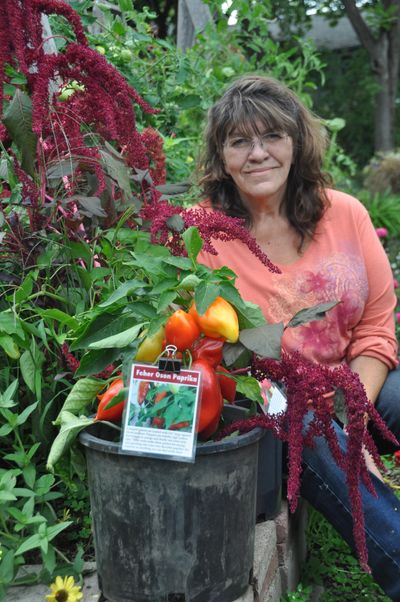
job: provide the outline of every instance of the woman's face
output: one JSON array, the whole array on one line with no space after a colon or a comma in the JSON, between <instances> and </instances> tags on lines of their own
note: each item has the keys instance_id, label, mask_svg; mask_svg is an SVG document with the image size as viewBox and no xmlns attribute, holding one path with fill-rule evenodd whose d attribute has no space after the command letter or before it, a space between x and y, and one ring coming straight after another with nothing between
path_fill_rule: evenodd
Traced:
<instances>
[{"instance_id":1,"label":"woman's face","mask_svg":"<svg viewBox=\"0 0 400 602\"><path fill-rule=\"evenodd\" d=\"M254 133L252 137L242 135L234 130L225 142L223 150L223 157L226 173L231 176L244 202L257 205L267 200L275 200L280 204L285 192L289 173L293 159L293 142L291 137L284 133L267 130L264 126L259 126L259 135Z\"/></svg>"}]
</instances>

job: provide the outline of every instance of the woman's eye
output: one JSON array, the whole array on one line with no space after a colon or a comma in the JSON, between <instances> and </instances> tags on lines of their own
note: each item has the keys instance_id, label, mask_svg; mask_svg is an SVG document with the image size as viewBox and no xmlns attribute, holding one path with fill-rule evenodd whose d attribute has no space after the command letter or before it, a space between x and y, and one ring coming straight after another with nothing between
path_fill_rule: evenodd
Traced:
<instances>
[{"instance_id":1,"label":"woman's eye","mask_svg":"<svg viewBox=\"0 0 400 602\"><path fill-rule=\"evenodd\" d=\"M266 143L275 142L279 140L281 140L282 136L283 135L278 132L271 132L264 134L262 137L262 141Z\"/></svg>"},{"instance_id":2,"label":"woman's eye","mask_svg":"<svg viewBox=\"0 0 400 602\"><path fill-rule=\"evenodd\" d=\"M236 138L232 140L230 144L233 148L242 148L247 146L252 143L246 138Z\"/></svg>"}]
</instances>

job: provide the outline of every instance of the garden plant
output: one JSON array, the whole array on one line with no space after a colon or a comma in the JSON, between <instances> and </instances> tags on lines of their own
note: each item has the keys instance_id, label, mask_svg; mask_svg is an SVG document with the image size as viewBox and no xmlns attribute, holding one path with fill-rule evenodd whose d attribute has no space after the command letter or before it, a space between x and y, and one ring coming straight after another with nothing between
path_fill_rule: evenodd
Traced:
<instances>
[{"instance_id":1,"label":"garden plant","mask_svg":"<svg viewBox=\"0 0 400 602\"><path fill-rule=\"evenodd\" d=\"M201 54L194 48L182 56L169 41L156 40L150 28L151 13L129 10L120 18L105 10L102 35L86 33L78 13L62 0L4 0L0 7L1 145L0 232L0 433L3 451L0 466L0 601L11 584L53 581L79 599L74 584L65 577L81 578L84 560L92 553L84 458L74 441L79 430L94 421L99 399L119 381L117 394L104 397L102 411L115 413L125 397L127 377L132 360L154 361L162 351L163 335L196 361L196 340L223 338L214 372L220 377L224 367L234 373L225 385L256 401L260 394L257 381L270 376L286 383L291 421L297 426L289 440L289 500L294 510L298 495L301 446L303 442L299 429L309 398L326 429L329 419L321 396L333 389L344 392L348 414L337 405L344 396L338 393L335 408L348 423L354 446L352 458L360 458L365 410L378 422L354 376L344 369L332 373L279 353L282 328L295 327L304 320L321 319L333 304L293 317L292 324L267 325L258 308L242 301L235 287L235 275L227 268L212 272L196 262L202 245L212 252L213 237L241 238L270 270L276 269L260 251L238 219L206 219L202 210L188 206L194 196L187 184L198 148L202 116L228 78L257 68L292 82L299 92L307 87L309 70L321 71L320 61L309 46L280 55L278 45L269 40L266 54L262 32L249 29L230 31L222 18L197 40L207 52ZM201 316L218 299L225 299L238 318L238 333L233 335L201 325ZM183 311L185 320L193 314L193 300L197 311L198 336L183 342L173 339L172 317ZM338 460L348 471L355 515L361 517L357 492L359 478L370 484L361 462L357 472L336 449L333 437L329 438ZM42 14L49 15L57 51L49 55L43 35ZM287 440L287 416L263 423ZM355 533L361 564L368 565L360 528ZM20 566L39 562L42 570L18 575ZM214 434L220 418L214 413L212 428L203 430L204 439ZM84 4L79 6L85 26L92 20ZM307 384L307 396L296 395L300 374L301 386ZM254 417L238 428L251 428L261 420ZM206 73L205 86L199 91L199 75ZM258 7L261 29L267 15ZM357 395L346 394L350 382ZM128 17L135 21L136 28L128 27ZM221 49L227 59L221 69ZM72 529L73 519L78 522L79 531ZM97 419L110 419L110 415L98 414Z\"/></svg>"}]
</instances>

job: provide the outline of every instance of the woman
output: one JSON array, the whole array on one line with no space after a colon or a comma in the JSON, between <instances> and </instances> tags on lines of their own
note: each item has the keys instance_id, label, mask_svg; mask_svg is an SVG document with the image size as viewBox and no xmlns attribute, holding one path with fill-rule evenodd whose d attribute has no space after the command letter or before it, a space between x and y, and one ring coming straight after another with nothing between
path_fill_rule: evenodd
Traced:
<instances>
[{"instance_id":1,"label":"woman","mask_svg":"<svg viewBox=\"0 0 400 602\"><path fill-rule=\"evenodd\" d=\"M242 242L212 241L219 255L202 252L199 259L213 269L227 264L237 275L236 283L244 299L258 304L269 322L287 321L300 309L336 299L341 303L328 313L324 320L285 330L283 346L286 351L298 351L307 358L333 367L345 362L359 375L368 395L396 437L400 440L400 371L396 368L398 361L393 312L396 302L390 265L365 208L354 197L328 188L329 178L321 172L326 141L321 124L303 105L294 93L274 79L252 75L238 79L209 111L202 182L205 199L203 207L246 219L247 226L261 248L280 270L280 275L269 272ZM383 482L378 469L366 453L367 467L372 471L378 498L363 490L363 500L369 561L375 579L393 600L400 600L400 502ZM318 438L316 448L304 450L303 457L302 495L327 517L353 549L351 512L343 472L337 467L323 438ZM345 446L346 434L335 422L341 442Z\"/></svg>"}]
</instances>

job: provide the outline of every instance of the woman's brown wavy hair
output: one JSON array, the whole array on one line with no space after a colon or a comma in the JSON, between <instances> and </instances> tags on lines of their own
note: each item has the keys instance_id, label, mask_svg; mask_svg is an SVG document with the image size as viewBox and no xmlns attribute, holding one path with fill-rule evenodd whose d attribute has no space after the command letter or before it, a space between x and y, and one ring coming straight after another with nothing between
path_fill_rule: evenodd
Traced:
<instances>
[{"instance_id":1,"label":"woman's brown wavy hair","mask_svg":"<svg viewBox=\"0 0 400 602\"><path fill-rule=\"evenodd\" d=\"M328 202L324 190L331 182L329 176L322 171L322 164L327 142L327 136L320 120L307 109L296 95L288 88L273 78L254 75L239 77L211 108L208 115L208 122L205 132L205 147L200 166L202 175L200 182L205 197L210 199L213 206L231 216L244 217L247 224L251 226L251 216L242 201L232 178L224 170L223 147L227 139L234 132L246 136L252 136L268 130L285 132L292 138L294 153L292 166L289 173L287 189L281 209L300 236L301 246L305 238L313 235L316 225L321 218Z\"/></svg>"}]
</instances>

